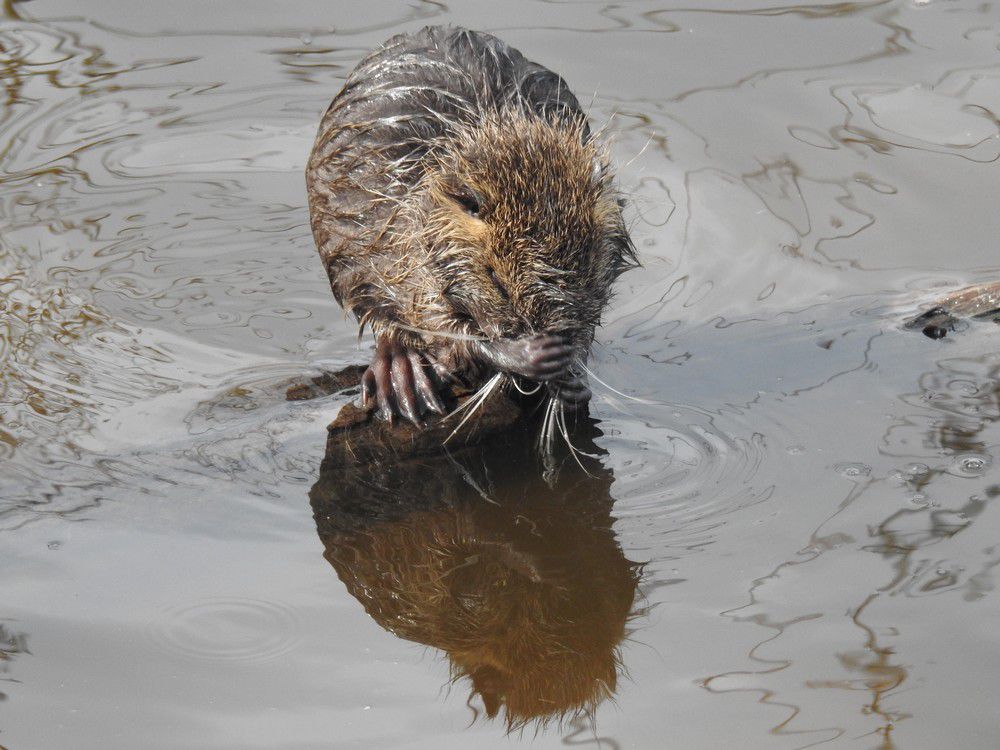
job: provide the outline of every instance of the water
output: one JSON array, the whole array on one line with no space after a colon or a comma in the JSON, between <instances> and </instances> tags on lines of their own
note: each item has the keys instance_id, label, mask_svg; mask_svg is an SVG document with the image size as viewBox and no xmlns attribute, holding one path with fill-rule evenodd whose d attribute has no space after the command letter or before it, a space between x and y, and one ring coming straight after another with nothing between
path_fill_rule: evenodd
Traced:
<instances>
[{"instance_id":1,"label":"water","mask_svg":"<svg viewBox=\"0 0 1000 750\"><path fill-rule=\"evenodd\" d=\"M5 4L0 46L5 99L0 122L0 558L0 746L9 750L43 748L598 747L996 747L1000 655L995 571L1000 562L1000 327L982 322L938 342L902 329L901 320L945 289L998 278L996 189L1000 154L1000 5L929 0L775 6L764 3L498 3L450 9L441 3L80 3L36 0ZM599 123L609 119L643 269L624 276L592 363L598 377L593 446L603 466L591 478L569 469L550 486L528 457L485 450L364 478L324 461L325 426L347 397L285 402L289 381L364 360L368 349L334 303L309 235L302 170L320 114L360 55L395 31L449 21L492 31L566 76ZM387 509L383 485L408 498L408 510ZM511 719L529 724L508 736L502 696Z\"/></svg>"}]
</instances>

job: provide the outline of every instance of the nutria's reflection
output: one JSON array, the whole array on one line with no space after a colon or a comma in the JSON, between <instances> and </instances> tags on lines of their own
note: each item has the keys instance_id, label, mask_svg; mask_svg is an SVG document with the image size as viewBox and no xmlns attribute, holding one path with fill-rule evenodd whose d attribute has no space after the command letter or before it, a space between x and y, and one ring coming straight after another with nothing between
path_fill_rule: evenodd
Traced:
<instances>
[{"instance_id":1,"label":"nutria's reflection","mask_svg":"<svg viewBox=\"0 0 1000 750\"><path fill-rule=\"evenodd\" d=\"M492 718L504 707L508 728L591 710L615 691L620 666L619 651L635 596L640 567L626 559L611 530L611 473L590 461L586 473L568 458L547 484L541 480L543 470L528 433L516 433L480 446L441 456L413 458L364 466L346 465L330 447L310 497L325 555L351 593L378 624L402 638L440 648L449 656L454 679L468 678ZM586 432L598 434L590 421L573 440L587 452L596 450Z\"/></svg>"}]
</instances>

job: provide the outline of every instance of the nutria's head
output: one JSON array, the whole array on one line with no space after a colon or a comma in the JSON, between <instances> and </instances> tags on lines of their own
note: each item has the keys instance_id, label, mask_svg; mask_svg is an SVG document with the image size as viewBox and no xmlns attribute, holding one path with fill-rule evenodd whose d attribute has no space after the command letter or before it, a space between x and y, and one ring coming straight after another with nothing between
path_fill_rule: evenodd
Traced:
<instances>
[{"instance_id":1,"label":"nutria's head","mask_svg":"<svg viewBox=\"0 0 1000 750\"><path fill-rule=\"evenodd\" d=\"M505 110L472 125L459 126L435 146L430 166L420 184L418 225L425 252L452 318L453 329L500 339L547 332L567 335L583 356L588 349L616 277L636 259L622 216L620 197L613 183L606 150L590 136L585 122L550 119L517 110Z\"/></svg>"}]
</instances>

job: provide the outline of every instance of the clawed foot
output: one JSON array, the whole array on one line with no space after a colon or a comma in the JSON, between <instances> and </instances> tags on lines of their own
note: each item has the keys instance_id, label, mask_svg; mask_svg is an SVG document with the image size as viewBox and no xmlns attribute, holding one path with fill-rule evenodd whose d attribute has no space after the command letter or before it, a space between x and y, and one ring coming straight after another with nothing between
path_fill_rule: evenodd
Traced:
<instances>
[{"instance_id":1,"label":"clawed foot","mask_svg":"<svg viewBox=\"0 0 1000 750\"><path fill-rule=\"evenodd\" d=\"M396 415L400 415L416 426L423 428L422 418L426 413L445 414L445 408L439 394L445 386L455 380L440 363L429 356L405 348L391 340L383 339L378 342L372 362L362 378L362 403L365 408L376 402L379 417L392 424Z\"/></svg>"}]
</instances>

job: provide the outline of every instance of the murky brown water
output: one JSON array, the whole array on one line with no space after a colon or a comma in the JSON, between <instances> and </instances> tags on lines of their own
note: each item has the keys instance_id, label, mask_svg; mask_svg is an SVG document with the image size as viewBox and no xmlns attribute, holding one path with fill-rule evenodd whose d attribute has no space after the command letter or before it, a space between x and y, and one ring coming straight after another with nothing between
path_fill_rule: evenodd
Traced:
<instances>
[{"instance_id":1,"label":"murky brown water","mask_svg":"<svg viewBox=\"0 0 1000 750\"><path fill-rule=\"evenodd\" d=\"M905 315L946 288L999 278L1000 4L938 0L809 4L517 2L449 9L439 2L134 3L8 2L0 32L0 76L5 88L0 144L0 746L9 750L72 748L444 748L585 745L610 748L997 747L996 693L1000 687L1000 326L981 322L938 342L901 328ZM596 352L595 445L604 469L589 477L570 468L549 486L530 455L497 448L360 476L322 465L326 425L345 398L285 402L288 379L365 360L331 295L308 231L302 170L320 114L360 55L395 31L447 21L493 31L566 76L600 123L610 117L644 268L626 275ZM507 736L505 717L528 728ZM596 701L594 711L557 717Z\"/></svg>"}]
</instances>

